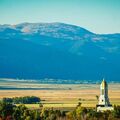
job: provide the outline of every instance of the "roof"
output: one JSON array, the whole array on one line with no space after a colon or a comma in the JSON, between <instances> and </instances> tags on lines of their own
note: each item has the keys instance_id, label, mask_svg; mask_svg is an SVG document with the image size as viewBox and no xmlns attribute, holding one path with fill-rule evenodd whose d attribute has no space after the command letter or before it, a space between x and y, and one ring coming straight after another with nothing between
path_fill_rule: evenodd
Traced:
<instances>
[{"instance_id":1,"label":"roof","mask_svg":"<svg viewBox=\"0 0 120 120\"><path fill-rule=\"evenodd\" d=\"M106 88L104 87L108 84L107 83L103 77L103 80L101 84L102 88Z\"/></svg>"}]
</instances>

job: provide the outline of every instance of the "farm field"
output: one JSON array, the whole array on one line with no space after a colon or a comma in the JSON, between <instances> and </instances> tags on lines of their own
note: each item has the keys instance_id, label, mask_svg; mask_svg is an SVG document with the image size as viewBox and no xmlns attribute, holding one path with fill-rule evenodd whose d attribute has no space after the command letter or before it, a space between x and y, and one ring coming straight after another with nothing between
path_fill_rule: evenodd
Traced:
<instances>
[{"instance_id":1,"label":"farm field","mask_svg":"<svg viewBox=\"0 0 120 120\"><path fill-rule=\"evenodd\" d=\"M96 95L100 96L99 95L99 91L100 92L99 88L99 84L76 84L78 85L70 84L69 85L63 84L62 85L60 84L56 85L52 84L40 84L38 86L42 87L40 88L45 88L47 89L33 90L29 89L25 90L16 90L18 89L11 90L3 89L5 90L0 90L0 96L1 100L3 97L12 97L29 96L36 96L41 98L41 102L43 105L43 107L47 108L62 109L66 109L66 110L75 108L79 102L82 103L82 106L87 107L95 107L98 102ZM109 84L109 95L110 101L111 103L116 105L120 105L120 84ZM32 109L39 109L39 104L26 104L27 107ZM51 88L54 87L54 90L50 90L46 88Z\"/></svg>"}]
</instances>

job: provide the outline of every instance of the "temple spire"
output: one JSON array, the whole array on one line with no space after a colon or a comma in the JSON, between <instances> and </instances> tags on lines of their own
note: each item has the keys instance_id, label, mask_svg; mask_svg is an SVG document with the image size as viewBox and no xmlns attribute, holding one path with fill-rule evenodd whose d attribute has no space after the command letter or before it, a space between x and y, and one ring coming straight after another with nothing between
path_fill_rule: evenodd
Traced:
<instances>
[{"instance_id":1,"label":"temple spire","mask_svg":"<svg viewBox=\"0 0 120 120\"><path fill-rule=\"evenodd\" d=\"M99 102L97 106L98 108L96 109L100 110L101 107L106 108L110 108L110 106L112 106L109 101L108 92L108 87L107 83L104 78L103 79L100 86L100 93ZM111 107L111 109L112 109L112 108Z\"/></svg>"}]
</instances>

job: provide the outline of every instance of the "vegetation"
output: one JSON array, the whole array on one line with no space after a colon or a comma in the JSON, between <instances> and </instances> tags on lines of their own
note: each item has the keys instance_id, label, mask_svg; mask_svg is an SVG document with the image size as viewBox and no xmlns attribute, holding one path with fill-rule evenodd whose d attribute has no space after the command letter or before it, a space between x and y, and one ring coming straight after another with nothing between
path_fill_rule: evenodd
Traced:
<instances>
[{"instance_id":1,"label":"vegetation","mask_svg":"<svg viewBox=\"0 0 120 120\"><path fill-rule=\"evenodd\" d=\"M11 104L12 103L1 102L0 105L0 116L1 120L40 120L40 118L39 113L40 115L39 111L34 110L30 110L23 105L16 106Z\"/></svg>"},{"instance_id":2,"label":"vegetation","mask_svg":"<svg viewBox=\"0 0 120 120\"><path fill-rule=\"evenodd\" d=\"M35 96L24 96L26 97L21 97L7 98L3 98L3 102L11 103L18 104L32 104L39 103L40 102L40 98Z\"/></svg>"},{"instance_id":3,"label":"vegetation","mask_svg":"<svg viewBox=\"0 0 120 120\"><path fill-rule=\"evenodd\" d=\"M81 106L80 102L79 104L74 111L66 113L68 114L66 115L68 120L120 120L120 106L114 106L114 110L112 111L97 112L95 111L97 110L90 108L91 109L84 108L86 107L81 107Z\"/></svg>"},{"instance_id":4,"label":"vegetation","mask_svg":"<svg viewBox=\"0 0 120 120\"><path fill-rule=\"evenodd\" d=\"M56 119L65 117L65 113L60 111L61 110L45 109L44 108L41 110L31 110L26 107L24 106L26 105L21 105L17 106L10 104L12 103L7 103L2 101L1 103L0 101L0 120L56 120Z\"/></svg>"},{"instance_id":5,"label":"vegetation","mask_svg":"<svg viewBox=\"0 0 120 120\"><path fill-rule=\"evenodd\" d=\"M16 106L10 103L4 102L6 101L1 101L0 104L0 119L3 120L119 120L120 118L120 106L114 106L114 110L112 111L98 112L97 113L95 109L91 108L86 108L81 106L81 103L78 104L76 108L72 111L63 111L50 109L40 108L42 109L29 109L24 105L22 104L18 106Z\"/></svg>"}]
</instances>

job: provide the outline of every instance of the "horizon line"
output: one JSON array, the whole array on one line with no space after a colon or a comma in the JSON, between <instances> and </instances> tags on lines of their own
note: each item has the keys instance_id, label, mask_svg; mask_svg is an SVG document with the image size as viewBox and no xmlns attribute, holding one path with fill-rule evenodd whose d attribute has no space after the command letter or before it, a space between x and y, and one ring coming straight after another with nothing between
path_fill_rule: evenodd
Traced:
<instances>
[{"instance_id":1,"label":"horizon line","mask_svg":"<svg viewBox=\"0 0 120 120\"><path fill-rule=\"evenodd\" d=\"M120 34L120 32L116 32L110 33L112 32L106 33L101 33L93 32L93 31L88 29L88 28L81 26L77 24L70 23L64 22L28 22L24 21L26 22L19 22L14 24L12 23L4 23L2 24L0 23L1 26L8 25L15 26L13 25L26 24L64 24L78 27L85 29L88 31L92 32L94 34L98 34L100 35L105 34L103 35L112 34Z\"/></svg>"}]
</instances>

